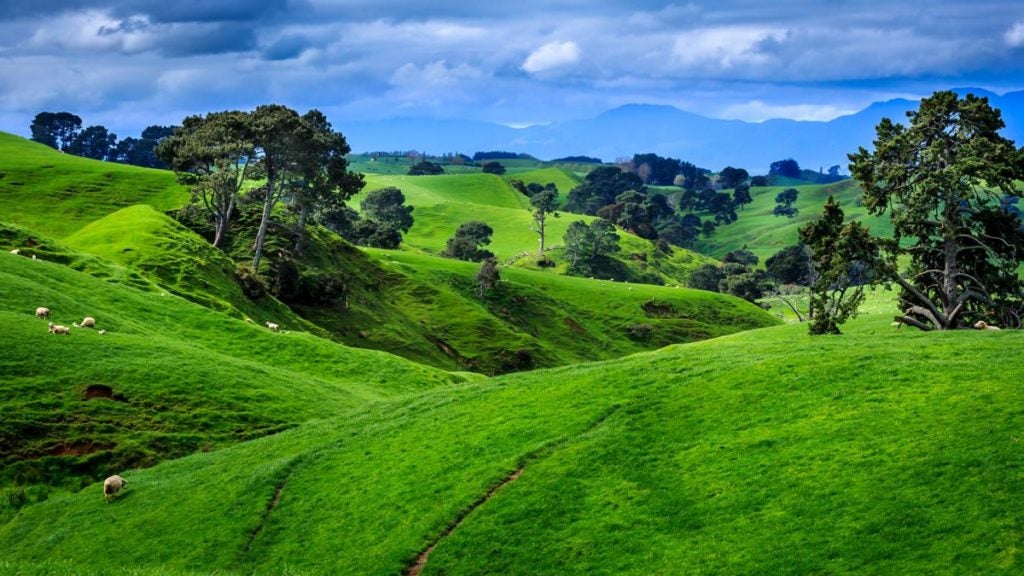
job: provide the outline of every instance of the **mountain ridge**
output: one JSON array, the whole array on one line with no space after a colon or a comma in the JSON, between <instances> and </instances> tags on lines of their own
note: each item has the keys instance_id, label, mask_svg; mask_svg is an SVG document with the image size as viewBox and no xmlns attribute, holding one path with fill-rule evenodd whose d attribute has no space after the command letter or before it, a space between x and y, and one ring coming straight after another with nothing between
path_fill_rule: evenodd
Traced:
<instances>
[{"instance_id":1,"label":"mountain ridge","mask_svg":"<svg viewBox=\"0 0 1024 576\"><path fill-rule=\"evenodd\" d=\"M848 154L856 151L859 146L869 146L874 136L874 128L883 117L903 122L906 112L915 108L918 101L902 98L871 103L862 110L826 121L771 119L760 122L710 118L667 105L631 103L607 110L593 117L517 128L486 122L452 119L402 118L346 123L342 128L354 150L362 152L401 150L419 150L434 153L494 150L528 153L542 159L579 155L596 156L608 162L638 153L652 152L685 160L709 169L718 170L728 165L744 168L753 173L765 173L772 161L793 157L805 168L826 168L838 164L845 173ZM989 98L991 104L1002 111L1007 126L1002 134L1018 143L1024 140L1024 91L1008 92L1002 95L978 88L953 88L960 95L972 93Z\"/></svg>"}]
</instances>

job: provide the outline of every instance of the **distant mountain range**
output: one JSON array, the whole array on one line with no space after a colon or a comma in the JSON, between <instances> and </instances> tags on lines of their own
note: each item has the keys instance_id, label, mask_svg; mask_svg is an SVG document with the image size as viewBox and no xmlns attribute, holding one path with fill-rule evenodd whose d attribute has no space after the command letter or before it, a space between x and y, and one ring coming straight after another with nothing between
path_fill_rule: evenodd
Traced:
<instances>
[{"instance_id":1,"label":"distant mountain range","mask_svg":"<svg viewBox=\"0 0 1024 576\"><path fill-rule=\"evenodd\" d=\"M875 103L856 113L826 121L771 120L759 123L709 118L667 106L632 104L613 109L592 118L524 128L514 128L485 122L414 118L348 123L340 127L355 152L418 150L434 154L499 150L528 153L543 160L574 155L596 156L608 162L637 153L651 152L688 161L702 167L717 170L729 165L744 168L753 173L766 173L772 161L794 157L803 168L815 170L839 164L843 173L847 172L847 154L856 151L859 146L870 147L874 137L874 128L883 117L904 122L906 111L917 108L917 101L897 99ZM956 92L987 96L992 105L1002 110L1007 127L1002 134L1024 146L1024 90L1000 95L980 89L960 88Z\"/></svg>"}]
</instances>

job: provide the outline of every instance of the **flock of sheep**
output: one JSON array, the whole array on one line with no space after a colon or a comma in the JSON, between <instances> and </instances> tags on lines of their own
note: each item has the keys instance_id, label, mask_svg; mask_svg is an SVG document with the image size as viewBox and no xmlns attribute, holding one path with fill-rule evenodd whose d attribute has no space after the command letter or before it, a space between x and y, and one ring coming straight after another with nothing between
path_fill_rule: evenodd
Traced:
<instances>
[{"instance_id":1,"label":"flock of sheep","mask_svg":"<svg viewBox=\"0 0 1024 576\"><path fill-rule=\"evenodd\" d=\"M70 335L70 328L66 326L54 324L52 321L48 323L48 330L50 334ZM83 319L81 323L71 323L74 328L95 328L96 322L93 317L88 316ZM51 314L50 309L45 307L36 307L35 316L42 319L49 319ZM104 328L98 331L98 335L106 335L107 332Z\"/></svg>"}]
</instances>

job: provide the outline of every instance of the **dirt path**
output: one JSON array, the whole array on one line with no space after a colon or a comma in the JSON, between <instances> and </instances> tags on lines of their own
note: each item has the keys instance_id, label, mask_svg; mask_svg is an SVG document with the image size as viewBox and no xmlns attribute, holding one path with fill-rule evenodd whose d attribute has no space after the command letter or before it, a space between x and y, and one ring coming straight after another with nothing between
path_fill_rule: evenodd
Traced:
<instances>
[{"instance_id":1,"label":"dirt path","mask_svg":"<svg viewBox=\"0 0 1024 576\"><path fill-rule=\"evenodd\" d=\"M439 543L455 531L471 513L491 499L499 490L517 479L522 475L524 468L521 467L507 476L503 481L493 487L480 498L460 513L452 524L436 537L432 543L422 552L418 555L414 562L402 573L406 576L419 576L426 563L429 556Z\"/></svg>"},{"instance_id":2,"label":"dirt path","mask_svg":"<svg viewBox=\"0 0 1024 576\"><path fill-rule=\"evenodd\" d=\"M403 572L403 576L419 576L425 566L430 555L440 542L453 533L466 519L473 512L488 501L500 490L517 479L523 474L526 465L551 455L557 448L564 446L589 433L603 424L606 420L620 409L620 405L616 404L610 407L586 428L573 437L565 438L550 443L546 446L527 456L524 464L504 478L501 482L490 488L487 492L458 514L454 521L429 544Z\"/></svg>"},{"instance_id":3,"label":"dirt path","mask_svg":"<svg viewBox=\"0 0 1024 576\"><path fill-rule=\"evenodd\" d=\"M241 551L242 557L250 551L255 541L269 520L270 516L279 504L284 488L300 462L302 458L298 458L289 464L281 480L275 485L275 489L273 495L255 528L252 531L245 545Z\"/></svg>"}]
</instances>

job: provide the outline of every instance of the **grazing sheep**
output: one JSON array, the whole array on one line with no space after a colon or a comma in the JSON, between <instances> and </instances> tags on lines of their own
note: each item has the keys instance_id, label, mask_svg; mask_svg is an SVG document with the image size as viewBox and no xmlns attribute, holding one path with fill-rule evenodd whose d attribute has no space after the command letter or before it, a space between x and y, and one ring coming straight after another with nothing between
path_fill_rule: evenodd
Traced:
<instances>
[{"instance_id":1,"label":"grazing sheep","mask_svg":"<svg viewBox=\"0 0 1024 576\"><path fill-rule=\"evenodd\" d=\"M114 475L106 479L103 486L104 492L104 497L107 502L111 501L119 491L127 485L127 481L119 475Z\"/></svg>"},{"instance_id":2,"label":"grazing sheep","mask_svg":"<svg viewBox=\"0 0 1024 576\"><path fill-rule=\"evenodd\" d=\"M51 322L48 325L49 333L56 334L69 335L70 329L66 326L60 325L56 325Z\"/></svg>"},{"instance_id":3,"label":"grazing sheep","mask_svg":"<svg viewBox=\"0 0 1024 576\"><path fill-rule=\"evenodd\" d=\"M104 329L102 329L98 331L98 334L102 336L107 334L107 331Z\"/></svg>"},{"instance_id":4,"label":"grazing sheep","mask_svg":"<svg viewBox=\"0 0 1024 576\"><path fill-rule=\"evenodd\" d=\"M37 307L34 315L38 318L50 318L50 310L45 307Z\"/></svg>"},{"instance_id":5,"label":"grazing sheep","mask_svg":"<svg viewBox=\"0 0 1024 576\"><path fill-rule=\"evenodd\" d=\"M10 254L15 255L21 254L20 253L20 249L12 249L11 251L10 249Z\"/></svg>"},{"instance_id":6,"label":"grazing sheep","mask_svg":"<svg viewBox=\"0 0 1024 576\"><path fill-rule=\"evenodd\" d=\"M980 320L974 324L974 328L978 330L997 331L1002 329L992 325L989 325L985 322Z\"/></svg>"},{"instance_id":7,"label":"grazing sheep","mask_svg":"<svg viewBox=\"0 0 1024 576\"><path fill-rule=\"evenodd\" d=\"M80 327L85 328L94 328L96 323L95 319L92 317L85 317L81 323Z\"/></svg>"},{"instance_id":8,"label":"grazing sheep","mask_svg":"<svg viewBox=\"0 0 1024 576\"><path fill-rule=\"evenodd\" d=\"M280 328L278 324L267 321L266 324L267 326L271 331L278 332Z\"/></svg>"}]
</instances>

